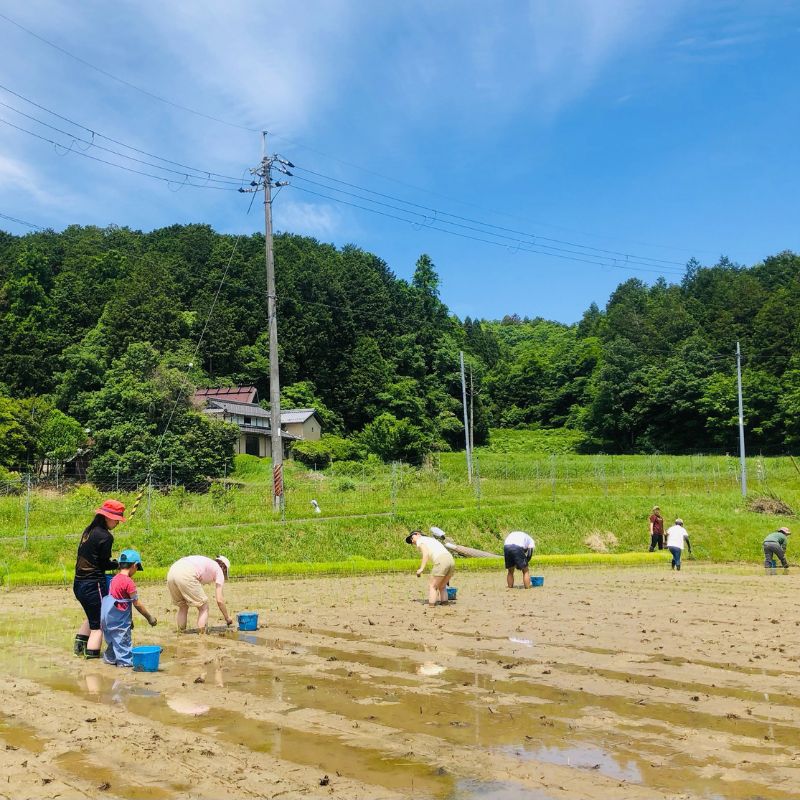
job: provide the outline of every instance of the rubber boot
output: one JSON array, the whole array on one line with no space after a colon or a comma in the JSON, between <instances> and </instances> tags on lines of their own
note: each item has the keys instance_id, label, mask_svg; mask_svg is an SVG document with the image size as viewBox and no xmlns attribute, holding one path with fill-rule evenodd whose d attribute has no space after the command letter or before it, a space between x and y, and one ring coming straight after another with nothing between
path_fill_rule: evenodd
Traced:
<instances>
[{"instance_id":1,"label":"rubber boot","mask_svg":"<svg viewBox=\"0 0 800 800\"><path fill-rule=\"evenodd\" d=\"M77 634L75 637L73 648L74 655L79 656L84 656L85 654L87 644L89 636L85 635Z\"/></svg>"},{"instance_id":2,"label":"rubber boot","mask_svg":"<svg viewBox=\"0 0 800 800\"><path fill-rule=\"evenodd\" d=\"M85 651L85 659L100 659L100 649L88 649L88 647Z\"/></svg>"}]
</instances>

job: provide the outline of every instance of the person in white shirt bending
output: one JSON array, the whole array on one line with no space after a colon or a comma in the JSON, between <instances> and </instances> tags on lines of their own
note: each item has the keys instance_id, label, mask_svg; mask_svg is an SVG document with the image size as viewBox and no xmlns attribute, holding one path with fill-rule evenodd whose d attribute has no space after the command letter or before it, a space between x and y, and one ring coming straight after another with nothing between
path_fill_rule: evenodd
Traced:
<instances>
[{"instance_id":1,"label":"person in white shirt bending","mask_svg":"<svg viewBox=\"0 0 800 800\"><path fill-rule=\"evenodd\" d=\"M504 558L507 571L507 584L508 588L514 589L514 572L516 568L522 572L524 588L531 588L531 583L529 569L529 563L532 557L535 546L534 540L526 533L521 531L512 531L506 538L504 544Z\"/></svg>"},{"instance_id":2,"label":"person in white shirt bending","mask_svg":"<svg viewBox=\"0 0 800 800\"><path fill-rule=\"evenodd\" d=\"M675 524L668 529L666 533L666 546L672 556L671 568L680 572L681 566L681 558L684 547L684 541L691 555L691 545L689 539L689 534L683 526L683 520L679 518L675 520Z\"/></svg>"},{"instance_id":3,"label":"person in white shirt bending","mask_svg":"<svg viewBox=\"0 0 800 800\"><path fill-rule=\"evenodd\" d=\"M406 543L415 545L420 551L422 555L422 560L416 575L421 576L429 560L433 561L429 585L428 602L429 606L434 606L438 603L443 604L448 603L447 590L447 584L454 573L455 563L452 555L442 543L435 538L423 535L421 531L414 530L405 539Z\"/></svg>"}]
</instances>

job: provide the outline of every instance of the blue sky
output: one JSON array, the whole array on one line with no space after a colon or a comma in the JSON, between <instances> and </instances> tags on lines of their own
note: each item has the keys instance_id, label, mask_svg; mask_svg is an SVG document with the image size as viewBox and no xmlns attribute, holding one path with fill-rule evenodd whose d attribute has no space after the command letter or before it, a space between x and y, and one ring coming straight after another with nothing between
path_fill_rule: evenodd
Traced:
<instances>
[{"instance_id":1,"label":"blue sky","mask_svg":"<svg viewBox=\"0 0 800 800\"><path fill-rule=\"evenodd\" d=\"M318 0L303 2L67 2L6 0L0 11L29 30L115 76L179 105L234 123L228 126L155 99L84 65L0 18L0 84L88 128L161 157L237 178L261 159L260 129L271 131L270 148L324 179L302 170L274 201L276 227L340 244L351 242L382 256L398 276L409 278L419 253L429 252L442 278L442 298L458 316L495 318L510 313L574 322L592 301L604 305L616 285L627 278L678 280L688 257L713 264L721 253L748 265L782 249L800 249L800 155L800 4L789 2L578 0L517 2ZM185 186L186 180L97 149L96 144L136 155L96 136L93 145L72 140L92 136L1 90L0 102L64 130L65 136L0 105L0 119L64 144L60 148L0 122L0 213L58 229L68 224L118 224L146 230L176 223L205 221L224 233L260 230L263 216L246 194ZM76 151L175 179L173 184L130 173L79 155ZM345 205L342 200L403 217L403 222ZM26 228L0 220L4 228L21 233Z\"/></svg>"}]
</instances>

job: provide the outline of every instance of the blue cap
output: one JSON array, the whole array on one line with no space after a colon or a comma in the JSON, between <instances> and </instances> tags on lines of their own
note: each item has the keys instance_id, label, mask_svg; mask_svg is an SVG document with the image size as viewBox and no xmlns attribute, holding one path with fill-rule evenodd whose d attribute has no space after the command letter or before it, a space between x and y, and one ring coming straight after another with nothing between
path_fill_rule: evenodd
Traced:
<instances>
[{"instance_id":1,"label":"blue cap","mask_svg":"<svg viewBox=\"0 0 800 800\"><path fill-rule=\"evenodd\" d=\"M121 552L118 562L120 569L134 564L138 565L139 570L143 570L140 553L134 549L126 549Z\"/></svg>"}]
</instances>

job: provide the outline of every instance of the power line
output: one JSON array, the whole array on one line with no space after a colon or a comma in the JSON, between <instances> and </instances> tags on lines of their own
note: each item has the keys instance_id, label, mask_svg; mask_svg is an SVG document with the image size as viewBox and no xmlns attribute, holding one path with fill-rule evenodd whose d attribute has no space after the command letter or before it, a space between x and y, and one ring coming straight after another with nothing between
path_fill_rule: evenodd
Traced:
<instances>
[{"instance_id":1,"label":"power line","mask_svg":"<svg viewBox=\"0 0 800 800\"><path fill-rule=\"evenodd\" d=\"M546 252L558 252L583 256L611 259L615 261L624 258L625 263L633 266L656 267L664 271L668 271L646 257L640 257L628 254L613 254L613 251L603 251L599 254L583 252L553 245L524 240L501 233L495 233L476 227L484 224L477 220L469 220L475 224L473 225L438 218L438 214L445 216L454 216L434 209L427 209L433 212L433 221L437 221L443 224L487 235L510 242L537 247ZM296 180L304 181L313 185L384 207L423 218L420 224L426 226L429 219L429 215L399 207L395 205L372 199L306 178L295 176ZM662 262L668 264L680 266L679 262ZM411 203L411 205L420 208L428 208ZM534 237L532 235L523 233L523 235ZM466 219L462 217L454 217L458 219ZM497 227L489 225L490 229Z\"/></svg>"},{"instance_id":2,"label":"power line","mask_svg":"<svg viewBox=\"0 0 800 800\"><path fill-rule=\"evenodd\" d=\"M511 233L528 237L532 239L555 243L592 251L602 254L651 262L668 265L683 266L682 262L653 258L624 252L598 248L565 240L557 239L501 226L496 225L471 218L453 214L433 207L423 205L342 180L299 166L295 168L324 179L387 199L430 212L437 216L443 216L507 233ZM348 194L342 190L326 186L328 189ZM310 183L316 183L309 179L295 176ZM322 186L325 184L316 184Z\"/></svg>"},{"instance_id":3,"label":"power line","mask_svg":"<svg viewBox=\"0 0 800 800\"><path fill-rule=\"evenodd\" d=\"M44 231L46 229L38 225L5 214L0 212L0 218L28 227L32 229L40 230Z\"/></svg>"},{"instance_id":4,"label":"power line","mask_svg":"<svg viewBox=\"0 0 800 800\"><path fill-rule=\"evenodd\" d=\"M4 119L0 117L0 123L4 124L54 146L63 148L77 155L129 172L156 179L169 184L176 184L175 180L170 178L136 169L93 156L80 150L74 150L60 142L54 141ZM226 191L239 191L236 189L223 186L192 184L187 174L186 179L178 188L189 187L221 190Z\"/></svg>"},{"instance_id":5,"label":"power line","mask_svg":"<svg viewBox=\"0 0 800 800\"><path fill-rule=\"evenodd\" d=\"M111 148L106 147L93 141L82 138L70 132L65 131L0 101L0 105L40 125L72 139L73 143L79 142L87 145L86 150L93 148L121 157L140 164L188 178L190 177L204 179L209 182L228 184L240 186L242 181L234 179L211 178L211 173L203 171L198 175L190 175L186 172L159 165L136 157L127 155ZM189 168L196 172L193 168Z\"/></svg>"},{"instance_id":6,"label":"power line","mask_svg":"<svg viewBox=\"0 0 800 800\"><path fill-rule=\"evenodd\" d=\"M190 166L141 149L99 132L94 129L75 121L36 102L0 83L0 89L37 108L69 124L91 133L92 138L99 137L137 153L191 171L200 173L201 176L211 176L228 179L233 182L241 183L241 179L231 176ZM43 125L51 126L8 105L0 103L6 107ZM98 146L93 142L93 146Z\"/></svg>"},{"instance_id":7,"label":"power line","mask_svg":"<svg viewBox=\"0 0 800 800\"><path fill-rule=\"evenodd\" d=\"M261 133L261 130L222 119L168 99L119 77L95 65L36 33L4 14L0 13L0 17L39 41L55 49L65 55L105 76L158 101L187 112L231 127L255 133ZM272 134L278 138L337 162L414 190L419 191L486 212L488 210L473 203L466 202L462 199L451 197L424 187L420 187L342 159L288 137ZM638 243L643 246L692 252L690 249L669 245ZM543 223L537 223L546 227L570 231L571 229L555 225ZM522 219L521 217L503 212L490 212L514 219ZM597 235L572 230L582 235L598 237ZM589 246L575 245L579 247L603 251L598 248L589 248ZM167 161L159 157L148 154L152 157ZM651 261L659 261L659 259L647 259ZM558 242L560 240L552 239L550 241ZM457 215L448 215L455 218Z\"/></svg>"},{"instance_id":8,"label":"power line","mask_svg":"<svg viewBox=\"0 0 800 800\"><path fill-rule=\"evenodd\" d=\"M517 251L524 251L566 260L590 264L603 267L620 269L638 272L682 274L680 270L654 269L647 267L637 267L631 264L623 265L549 252L520 244L512 246L493 240L454 231L428 224L418 223L410 219L328 195L292 184L292 188L313 195L389 218L459 237L492 245L508 250Z\"/></svg>"},{"instance_id":9,"label":"power line","mask_svg":"<svg viewBox=\"0 0 800 800\"><path fill-rule=\"evenodd\" d=\"M251 127L228 121L165 98L111 73L74 54L62 47L32 31L4 14L0 13L1 18L41 42L51 47L81 64L105 76L162 103L206 119L234 128L256 133L261 131Z\"/></svg>"}]
</instances>

